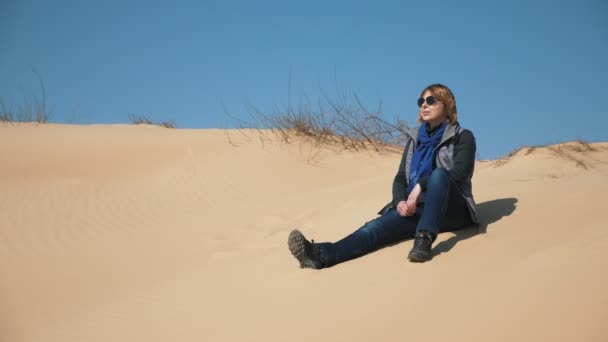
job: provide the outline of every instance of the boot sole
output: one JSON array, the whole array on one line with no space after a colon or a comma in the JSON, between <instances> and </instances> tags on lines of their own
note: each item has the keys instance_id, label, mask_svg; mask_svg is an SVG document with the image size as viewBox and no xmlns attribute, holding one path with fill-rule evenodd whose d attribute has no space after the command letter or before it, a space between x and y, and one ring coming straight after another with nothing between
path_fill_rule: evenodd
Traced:
<instances>
[{"instance_id":1,"label":"boot sole","mask_svg":"<svg viewBox=\"0 0 608 342\"><path fill-rule=\"evenodd\" d=\"M424 262L428 261L432 259L432 256L428 256L417 252L411 251L408 256L408 259L413 262Z\"/></svg>"},{"instance_id":2,"label":"boot sole","mask_svg":"<svg viewBox=\"0 0 608 342\"><path fill-rule=\"evenodd\" d=\"M288 240L288 246L291 253L298 261L300 264L300 268L312 268L314 269L319 268L306 256L305 249L305 242L306 240L303 234L298 230L293 230L290 234Z\"/></svg>"}]
</instances>

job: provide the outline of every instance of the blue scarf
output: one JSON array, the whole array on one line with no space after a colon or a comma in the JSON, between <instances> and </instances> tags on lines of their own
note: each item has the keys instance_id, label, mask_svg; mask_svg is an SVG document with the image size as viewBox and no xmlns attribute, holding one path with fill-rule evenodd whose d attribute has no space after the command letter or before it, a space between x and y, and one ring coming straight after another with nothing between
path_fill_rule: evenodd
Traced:
<instances>
[{"instance_id":1,"label":"blue scarf","mask_svg":"<svg viewBox=\"0 0 608 342\"><path fill-rule=\"evenodd\" d=\"M435 131L432 137L429 136L426 129L429 125L427 121L419 127L418 134L418 144L413 154L410 167L410 176L407 191L408 197L418 180L418 179L431 174L436 146L440 143L447 124L446 122L442 123L440 127Z\"/></svg>"}]
</instances>

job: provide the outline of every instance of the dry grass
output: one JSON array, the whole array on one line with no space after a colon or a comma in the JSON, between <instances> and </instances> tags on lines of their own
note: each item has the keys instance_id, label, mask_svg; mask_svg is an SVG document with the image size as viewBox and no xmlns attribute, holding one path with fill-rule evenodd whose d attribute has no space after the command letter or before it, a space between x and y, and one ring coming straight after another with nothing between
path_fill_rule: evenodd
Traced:
<instances>
[{"instance_id":1,"label":"dry grass","mask_svg":"<svg viewBox=\"0 0 608 342\"><path fill-rule=\"evenodd\" d=\"M560 157L575 163L576 167L581 167L586 170L592 165L583 160L576 157L574 153L580 153L585 152L596 151L598 150L583 140L579 139L574 141L568 145L560 144L554 145L547 148Z\"/></svg>"},{"instance_id":2,"label":"dry grass","mask_svg":"<svg viewBox=\"0 0 608 342\"><path fill-rule=\"evenodd\" d=\"M51 110L47 107L46 96L46 90L41 76L36 70L32 70L38 79L40 88L40 96L25 97L23 100L23 104L15 108L8 108L3 101L0 100L0 122L8 123L17 122L26 122L47 123L51 116Z\"/></svg>"},{"instance_id":3,"label":"dry grass","mask_svg":"<svg viewBox=\"0 0 608 342\"><path fill-rule=\"evenodd\" d=\"M265 113L252 105L248 106L248 120L238 119L225 110L225 114L232 120L237 122L238 128L246 128L253 129L263 143L268 134L278 136L282 142L289 143L303 139L317 147L325 145L338 146L344 149L357 151L366 150L397 152L402 151L402 146L406 140L406 131L409 127L403 120L395 119L392 123L381 118L381 102L376 110L370 111L362 104L357 95L353 94L350 99L343 95L335 99L324 98L317 101L314 107L306 96L302 98L295 109L289 102L287 108L281 109L275 108L274 113Z\"/></svg>"},{"instance_id":4,"label":"dry grass","mask_svg":"<svg viewBox=\"0 0 608 342\"><path fill-rule=\"evenodd\" d=\"M581 159L576 156L577 153L591 152L599 150L582 139L578 139L567 143L559 143L551 145L545 144L547 145L522 146L515 149L503 157L498 158L493 165L495 167L499 167L506 164L522 151L524 156L530 155L539 149L545 149L549 151L560 158L573 162L577 167L581 167L586 170L592 166L587 162Z\"/></svg>"},{"instance_id":5,"label":"dry grass","mask_svg":"<svg viewBox=\"0 0 608 342\"><path fill-rule=\"evenodd\" d=\"M0 115L0 122L6 122L4 123L15 122L29 122L44 123L48 123L50 115L43 106L36 102L28 102L19 108L15 111L3 109Z\"/></svg>"},{"instance_id":6,"label":"dry grass","mask_svg":"<svg viewBox=\"0 0 608 342\"><path fill-rule=\"evenodd\" d=\"M131 116L130 114L130 119L131 123L137 125L141 124L150 125L155 125L160 126L166 128L176 128L175 122L171 121L155 122L146 117L132 114Z\"/></svg>"}]
</instances>

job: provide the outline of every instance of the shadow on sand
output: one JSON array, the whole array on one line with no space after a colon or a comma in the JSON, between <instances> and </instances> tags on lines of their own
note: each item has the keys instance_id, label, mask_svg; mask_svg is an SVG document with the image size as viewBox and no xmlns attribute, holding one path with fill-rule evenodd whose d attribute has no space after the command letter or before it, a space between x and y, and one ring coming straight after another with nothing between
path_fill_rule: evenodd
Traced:
<instances>
[{"instance_id":1,"label":"shadow on sand","mask_svg":"<svg viewBox=\"0 0 608 342\"><path fill-rule=\"evenodd\" d=\"M470 238L476 235L486 233L488 225L498 221L504 216L508 216L514 212L518 200L515 198L501 198L477 204L477 209L478 217L480 222L478 226L474 226L459 230L451 231L455 235L446 240L439 243L433 248L433 255L435 256L449 251L459 242Z\"/></svg>"}]
</instances>

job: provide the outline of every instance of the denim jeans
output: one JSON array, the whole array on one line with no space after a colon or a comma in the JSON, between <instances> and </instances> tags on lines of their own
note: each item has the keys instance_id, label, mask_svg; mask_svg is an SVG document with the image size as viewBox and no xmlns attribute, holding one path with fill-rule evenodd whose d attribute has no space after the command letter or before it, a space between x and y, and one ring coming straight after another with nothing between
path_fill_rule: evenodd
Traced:
<instances>
[{"instance_id":1,"label":"denim jeans","mask_svg":"<svg viewBox=\"0 0 608 342\"><path fill-rule=\"evenodd\" d=\"M435 168L431 174L428 180L424 196L424 201L417 204L416 214L409 216L400 216L394 207L383 215L367 222L361 227L349 235L334 243L320 243L324 267L330 267L339 263L359 257L391 244L413 238L417 231L425 230L433 233L435 237L439 232L450 231L465 228L473 224L468 211L464 197L460 194L455 183L451 179L447 170L443 168Z\"/></svg>"}]
</instances>

